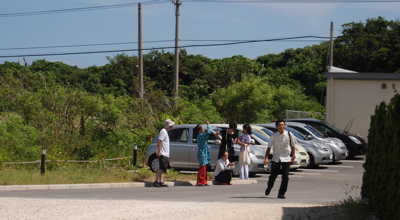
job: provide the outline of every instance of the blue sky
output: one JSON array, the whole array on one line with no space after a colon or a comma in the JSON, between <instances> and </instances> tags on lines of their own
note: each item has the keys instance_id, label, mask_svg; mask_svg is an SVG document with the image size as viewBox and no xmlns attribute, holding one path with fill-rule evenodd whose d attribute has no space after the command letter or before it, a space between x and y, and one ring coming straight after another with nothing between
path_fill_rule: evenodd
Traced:
<instances>
[{"instance_id":1,"label":"blue sky","mask_svg":"<svg viewBox=\"0 0 400 220\"><path fill-rule=\"evenodd\" d=\"M138 0L68 0L64 1L44 0L37 1L28 0L0 1L0 25L1 29L0 42L0 64L6 61L23 63L23 57L29 64L38 59L45 59L49 61L60 61L70 65L75 65L80 67L101 66L108 63L107 56L112 57L119 53L138 56L138 52L133 50L137 49L138 33ZM354 0L350 3L325 3L321 0L309 1L315 3L276 3L272 0L266 0L267 3L249 3L244 0L237 2L220 2L223 0L209 0L205 1L193 0L182 0L180 20L180 46L204 44L228 43L222 40L262 40L313 35L324 37L330 37L330 23L334 22L334 36L338 36L341 32L341 24L353 22L361 22L365 23L366 19L381 16L388 20L400 19L400 2L391 2L361 3ZM142 0L143 48L174 47L175 29L175 7L171 1L160 0L156 1ZM271 53L279 53L290 48L298 48L318 44L320 40L308 38L304 40L263 42L224 46L186 47L188 54L199 54L214 59L219 59L236 55L241 55L253 59L259 56ZM26 16L5 16L5 14L81 8L124 4L132 2L132 6L98 10L88 10L63 13L54 13ZM96 51L122 51L126 52L91 53L93 54L46 56L27 56L35 54L57 54ZM94 46L58 47L53 46L89 45L98 44ZM46 48L25 49L31 47L54 47ZM164 50L174 52L173 48ZM18 57L3 57L5 56L20 56Z\"/></svg>"}]
</instances>

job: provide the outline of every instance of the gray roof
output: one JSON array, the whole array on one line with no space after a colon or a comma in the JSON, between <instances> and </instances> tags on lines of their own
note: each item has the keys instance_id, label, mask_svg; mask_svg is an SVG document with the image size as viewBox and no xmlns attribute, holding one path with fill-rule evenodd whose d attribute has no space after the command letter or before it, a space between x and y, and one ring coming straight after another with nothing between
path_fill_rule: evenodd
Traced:
<instances>
[{"instance_id":1,"label":"gray roof","mask_svg":"<svg viewBox=\"0 0 400 220\"><path fill-rule=\"evenodd\" d=\"M327 72L326 75L327 78L341 79L345 79L364 80L400 80L400 73L349 73L331 72Z\"/></svg>"}]
</instances>

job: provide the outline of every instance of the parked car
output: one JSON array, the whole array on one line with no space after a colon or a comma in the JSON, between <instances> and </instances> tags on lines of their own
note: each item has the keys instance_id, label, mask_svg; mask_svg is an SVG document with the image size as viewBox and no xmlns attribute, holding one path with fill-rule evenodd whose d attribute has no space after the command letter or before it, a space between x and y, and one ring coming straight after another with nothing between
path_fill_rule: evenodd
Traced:
<instances>
[{"instance_id":1,"label":"parked car","mask_svg":"<svg viewBox=\"0 0 400 220\"><path fill-rule=\"evenodd\" d=\"M268 144L269 137L257 131L252 129L252 134L251 136L255 143L252 145L262 150L265 159L265 155ZM301 156L299 152L297 150L296 152L296 157L295 164L292 164L290 167L291 170L294 170L300 167L301 160ZM222 129L228 128L228 124L212 124ZM239 138L242 133L242 125L238 125L237 128L238 132L238 136ZM270 160L268 166L265 167L266 171L266 172L270 172L271 164ZM273 151L271 151L269 157L271 160L273 153Z\"/></svg>"},{"instance_id":2,"label":"parked car","mask_svg":"<svg viewBox=\"0 0 400 220\"><path fill-rule=\"evenodd\" d=\"M292 128L298 131L304 135L309 139L315 139L323 142L328 145L331 149L333 153L333 162L341 160L346 159L348 155L348 151L346 147L343 142L342 143L339 139L327 137L323 137L323 134L311 126L306 124L294 122L286 122L287 126Z\"/></svg>"},{"instance_id":3,"label":"parked car","mask_svg":"<svg viewBox=\"0 0 400 220\"><path fill-rule=\"evenodd\" d=\"M294 129L286 126L286 130L292 133L296 138L299 143L306 149L309 156L309 164L305 167L310 168L315 167L320 165L327 164L331 163L333 159L333 155L332 151L329 146L328 146L322 142L316 140L310 139L309 140L306 136ZM277 131L276 127L273 127L272 125L265 128L268 133L272 135L273 133Z\"/></svg>"},{"instance_id":4,"label":"parked car","mask_svg":"<svg viewBox=\"0 0 400 220\"><path fill-rule=\"evenodd\" d=\"M287 121L304 123L309 125L321 132L324 136L328 137L332 137L340 139L346 146L348 150L348 159L354 158L354 156L364 154L366 151L367 144L364 138L357 134L353 134L345 130L338 128L331 124L326 121L317 119L289 119L285 121Z\"/></svg>"},{"instance_id":5,"label":"parked car","mask_svg":"<svg viewBox=\"0 0 400 220\"><path fill-rule=\"evenodd\" d=\"M308 167L309 165L310 159L308 153L307 155L307 151L302 144L298 142L295 146L296 148L296 152L300 153L299 154L300 162L300 167ZM270 137L271 136L267 130L267 129L261 126L255 125L251 125L252 129L252 131L256 131L268 137L268 141Z\"/></svg>"},{"instance_id":6,"label":"parked car","mask_svg":"<svg viewBox=\"0 0 400 220\"><path fill-rule=\"evenodd\" d=\"M185 124L183 125L175 125L168 133L170 140L170 155L169 162L170 160L169 168L172 168L176 170L197 170L199 166L197 158L197 151L198 149L196 140L198 133L194 129L197 124ZM249 174L253 176L257 173L261 173L265 172L264 163L265 153L259 147L251 147L250 157L251 161L251 165L249 165ZM159 163L157 156L156 157L158 134L153 140L151 144L147 149L145 156L145 163L149 166L152 171L158 171ZM211 134L208 140L208 144L211 156L211 166L214 170L218 157L220 140L216 139L215 135ZM209 126L214 132L218 131L217 126ZM233 173L238 174L239 167L237 166ZM239 147L235 145L235 152L239 153Z\"/></svg>"}]
</instances>

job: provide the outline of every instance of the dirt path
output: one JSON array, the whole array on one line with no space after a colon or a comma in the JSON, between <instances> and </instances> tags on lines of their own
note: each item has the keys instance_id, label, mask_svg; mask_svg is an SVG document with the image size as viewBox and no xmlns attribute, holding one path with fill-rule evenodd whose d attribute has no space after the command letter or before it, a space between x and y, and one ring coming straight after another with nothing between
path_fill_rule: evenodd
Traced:
<instances>
[{"instance_id":1,"label":"dirt path","mask_svg":"<svg viewBox=\"0 0 400 220\"><path fill-rule=\"evenodd\" d=\"M307 205L301 204L289 204L235 203L230 204L224 203L207 203L185 202L173 202L122 200L73 200L51 199L4 198L0 198L0 219L18 220L25 219L55 219L59 220L70 219L161 219L181 220L194 219L227 219L231 220L243 217L247 219L308 219L317 214L317 209L321 208L311 204ZM318 216L319 217L310 219L319 219L323 216Z\"/></svg>"}]
</instances>

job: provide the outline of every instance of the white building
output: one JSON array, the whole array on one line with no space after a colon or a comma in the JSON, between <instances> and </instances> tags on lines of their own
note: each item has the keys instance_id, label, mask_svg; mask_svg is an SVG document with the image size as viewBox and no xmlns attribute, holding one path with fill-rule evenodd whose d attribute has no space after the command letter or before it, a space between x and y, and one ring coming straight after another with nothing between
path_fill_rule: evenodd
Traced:
<instances>
[{"instance_id":1,"label":"white building","mask_svg":"<svg viewBox=\"0 0 400 220\"><path fill-rule=\"evenodd\" d=\"M390 100L396 93L400 93L400 73L360 73L334 67L328 67L328 72L326 73L327 81L326 112L326 120L338 127L344 129L352 121L351 127L349 132L358 134L367 140L371 117L375 112L375 107L384 101L388 104Z\"/></svg>"}]
</instances>

